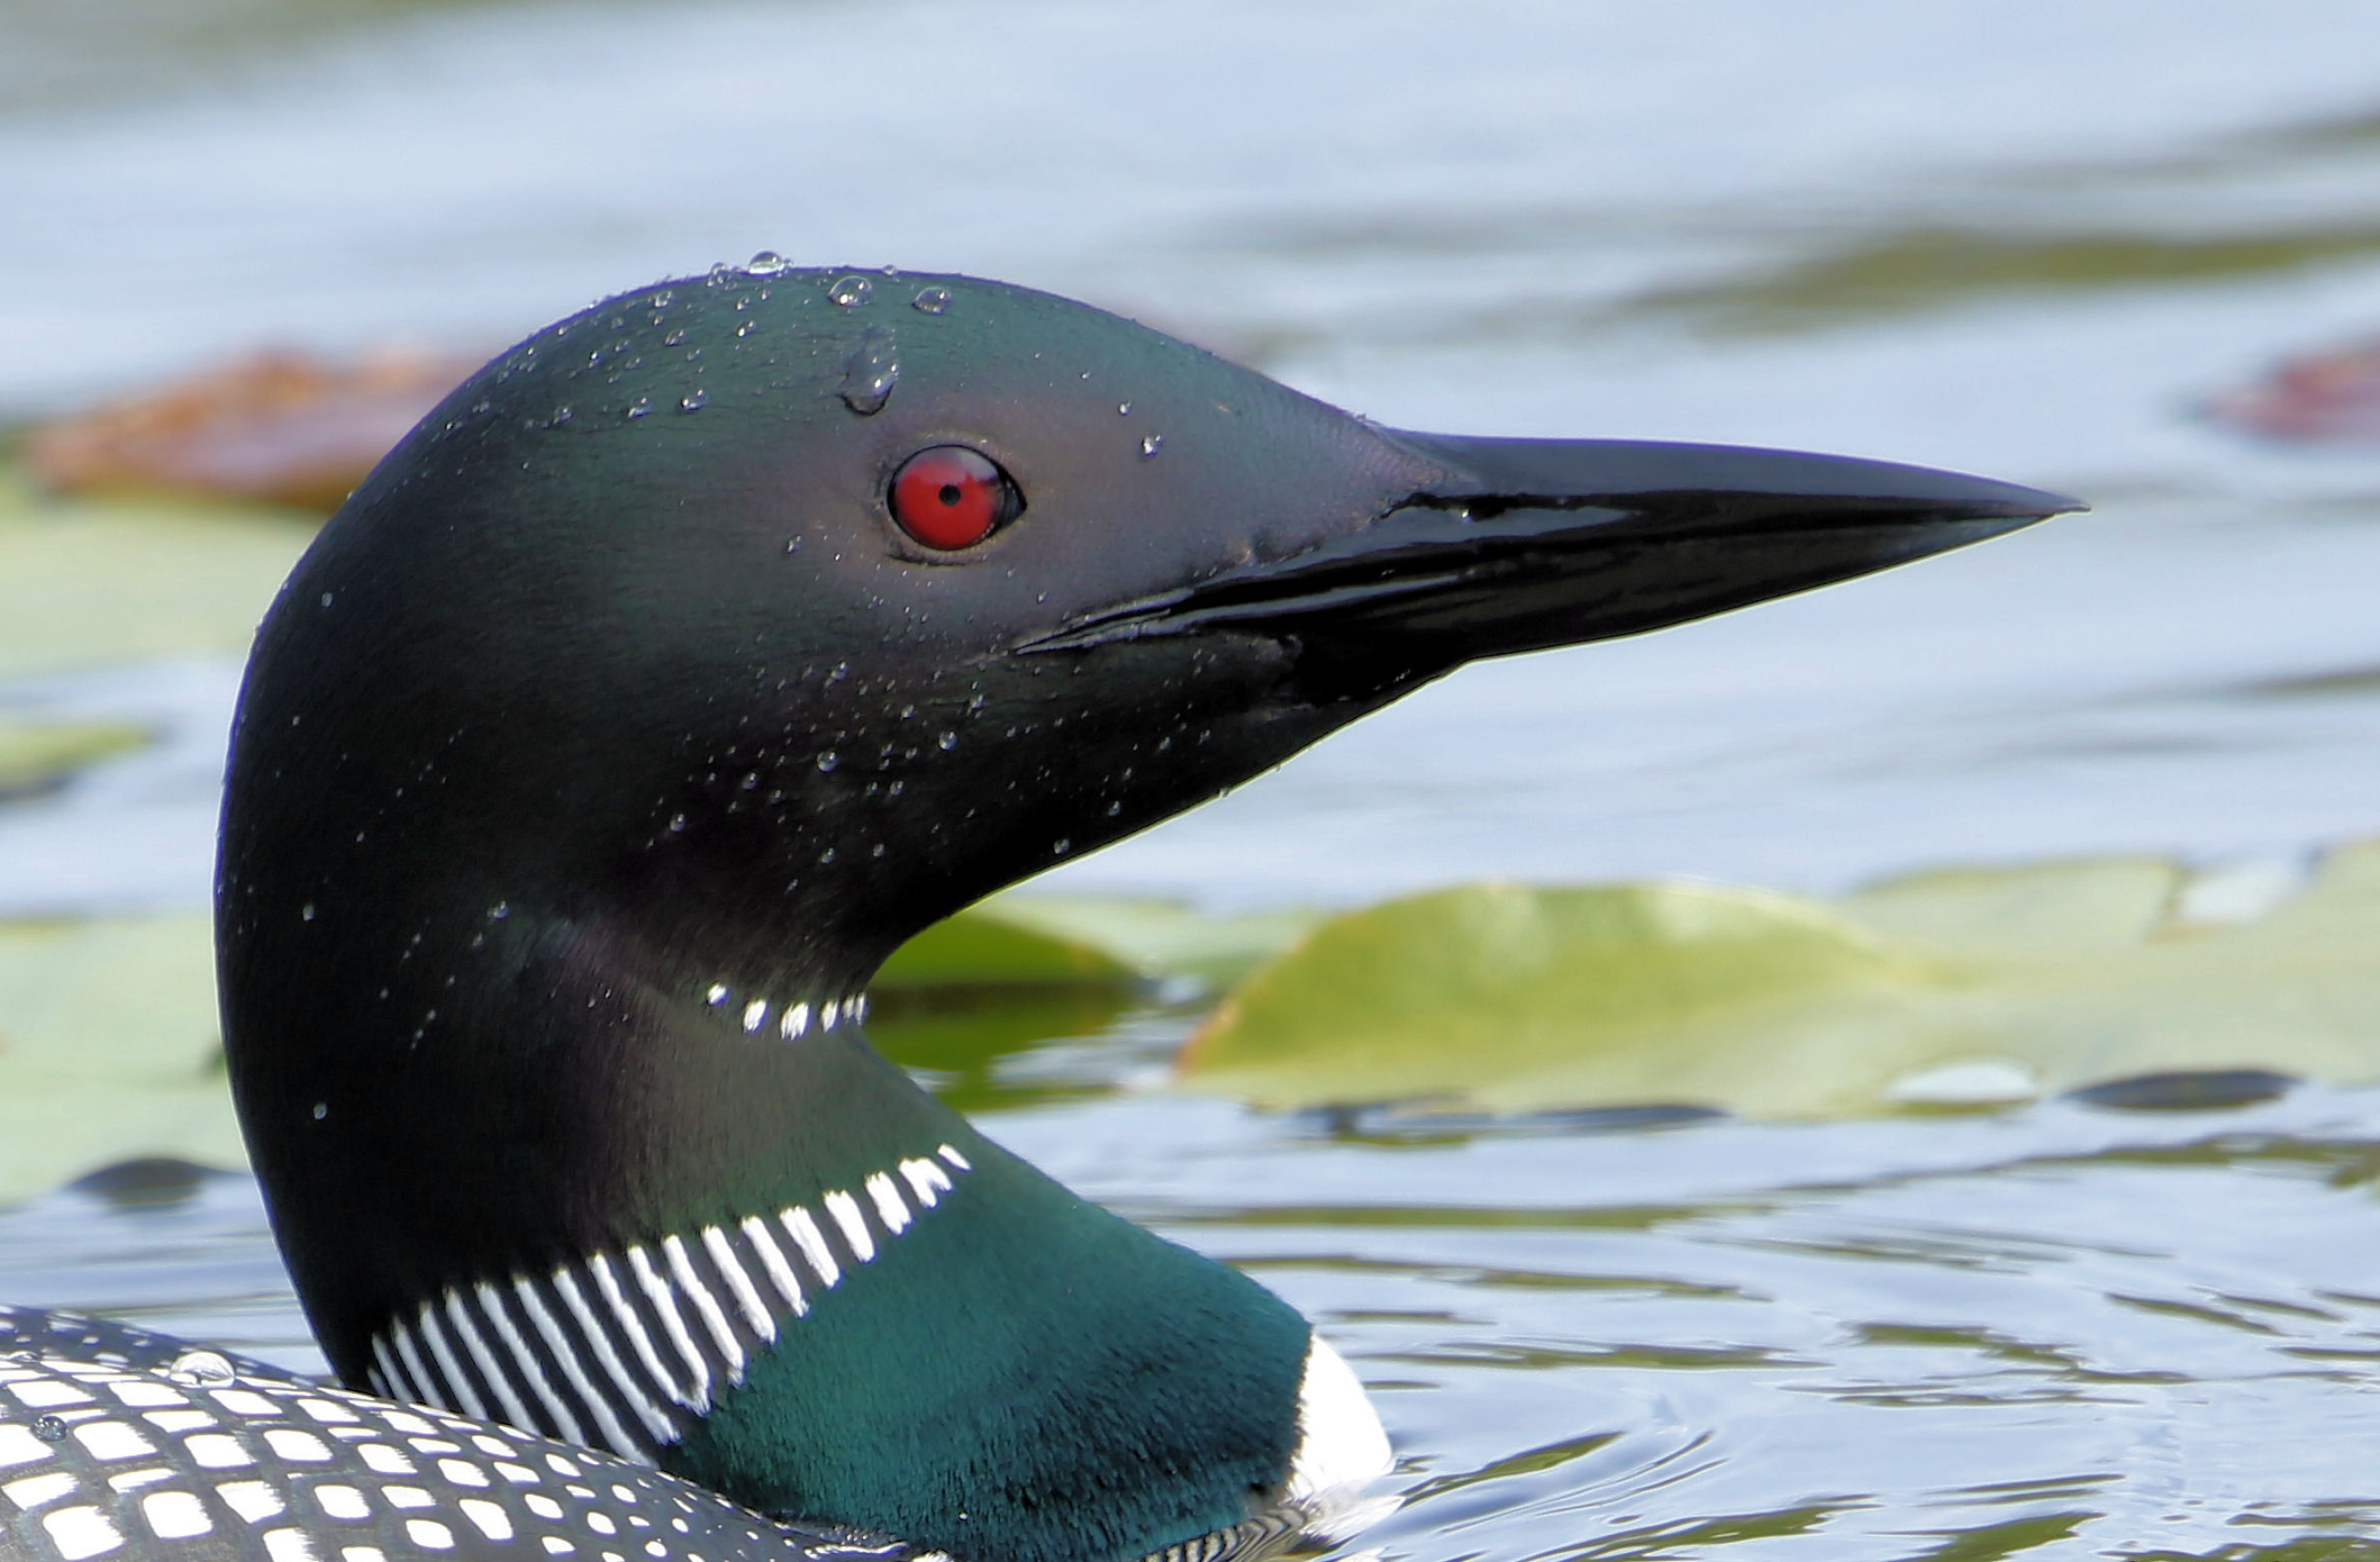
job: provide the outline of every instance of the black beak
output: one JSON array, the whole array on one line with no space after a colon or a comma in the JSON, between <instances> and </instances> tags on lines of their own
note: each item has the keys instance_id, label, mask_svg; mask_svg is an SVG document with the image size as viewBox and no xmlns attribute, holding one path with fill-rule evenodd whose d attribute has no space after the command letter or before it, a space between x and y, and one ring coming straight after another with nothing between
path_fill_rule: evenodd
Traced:
<instances>
[{"instance_id":1,"label":"black beak","mask_svg":"<svg viewBox=\"0 0 2380 1562\"><path fill-rule=\"evenodd\" d=\"M1859 575L2002 534L2084 505L2062 495L1989 479L1888 463L1781 451L1676 443L1469 438L1389 431L1385 436L1443 473L1360 529L1283 557L1229 569L1194 586L1090 612L1018 649L1074 648L1148 636L1236 631L1293 636L1328 665L1397 678L1429 675L1472 660L1642 633Z\"/></svg>"}]
</instances>

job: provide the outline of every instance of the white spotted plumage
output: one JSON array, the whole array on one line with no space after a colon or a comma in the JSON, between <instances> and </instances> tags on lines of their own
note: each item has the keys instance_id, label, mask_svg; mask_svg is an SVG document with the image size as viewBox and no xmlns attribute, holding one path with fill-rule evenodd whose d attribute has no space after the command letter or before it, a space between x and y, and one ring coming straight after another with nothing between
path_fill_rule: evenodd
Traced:
<instances>
[{"instance_id":1,"label":"white spotted plumage","mask_svg":"<svg viewBox=\"0 0 2380 1562\"><path fill-rule=\"evenodd\" d=\"M608 1455L312 1383L249 1362L222 1378L180 1370L190 1354L143 1331L0 1306L0 1555L14 1562L391 1562L442 1554L599 1560L608 1552L645 1562L844 1562L859 1555L933 1562L917 1547L877 1547L771 1521L679 1480ZM493 1323L509 1297L503 1289L463 1296L469 1322L499 1361L514 1345ZM112 1335L94 1354L91 1338L62 1338L62 1325ZM444 1299L436 1309L451 1333L462 1327ZM392 1347L374 1356L382 1376L398 1355ZM420 1311L410 1309L407 1330L422 1329Z\"/></svg>"}]
</instances>

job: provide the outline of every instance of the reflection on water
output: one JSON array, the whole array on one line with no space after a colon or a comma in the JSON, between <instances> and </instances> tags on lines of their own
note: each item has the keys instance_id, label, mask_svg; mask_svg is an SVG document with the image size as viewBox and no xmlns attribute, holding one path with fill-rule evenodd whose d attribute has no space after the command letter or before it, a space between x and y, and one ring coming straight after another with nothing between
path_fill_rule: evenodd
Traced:
<instances>
[{"instance_id":1,"label":"reflection on water","mask_svg":"<svg viewBox=\"0 0 2380 1562\"><path fill-rule=\"evenodd\" d=\"M2301 1087L2266 1105L2209 1112L2114 1113L2058 1103L2013 1114L1792 1127L1710 1120L1611 1132L1476 1132L1405 1144L1343 1135L1316 1119L1260 1117L1199 1101L1090 1088L1083 1052L1105 1047L1110 1074L1129 1072L1142 1043L1073 1043L1075 1095L984 1117L993 1133L1161 1231L1245 1267L1315 1316L1370 1386L1396 1440L1406 1508L1375 1536L1393 1557L1994 1557L2044 1546L2047 1556L2252 1556L2295 1540L2380 1536L2373 1382L2380 1353L2379 1095ZM14 1300L98 1308L319 1371L245 1178L59 1193L0 1217L0 1266Z\"/></svg>"}]
</instances>

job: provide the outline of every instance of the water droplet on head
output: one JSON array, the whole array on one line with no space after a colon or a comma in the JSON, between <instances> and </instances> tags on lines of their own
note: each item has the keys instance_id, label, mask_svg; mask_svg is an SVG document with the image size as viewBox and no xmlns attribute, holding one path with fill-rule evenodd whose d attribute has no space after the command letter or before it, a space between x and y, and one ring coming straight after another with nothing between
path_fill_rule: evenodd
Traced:
<instances>
[{"instance_id":1,"label":"water droplet on head","mask_svg":"<svg viewBox=\"0 0 2380 1562\"><path fill-rule=\"evenodd\" d=\"M709 398L707 391L699 387L680 398L679 410L683 413L691 413L701 409L708 405Z\"/></svg>"},{"instance_id":2,"label":"water droplet on head","mask_svg":"<svg viewBox=\"0 0 2380 1562\"><path fill-rule=\"evenodd\" d=\"M567 423L573 418L573 409L567 406L561 406L546 419L546 428L556 428Z\"/></svg>"},{"instance_id":3,"label":"water droplet on head","mask_svg":"<svg viewBox=\"0 0 2380 1562\"><path fill-rule=\"evenodd\" d=\"M791 263L773 250L762 249L752 256L744 268L747 273L755 276L775 276L791 268Z\"/></svg>"},{"instance_id":4,"label":"water droplet on head","mask_svg":"<svg viewBox=\"0 0 2380 1562\"><path fill-rule=\"evenodd\" d=\"M219 1352L204 1350L185 1351L176 1358L164 1371L170 1380L187 1386L218 1386L235 1382L237 1375L230 1361Z\"/></svg>"},{"instance_id":5,"label":"water droplet on head","mask_svg":"<svg viewBox=\"0 0 2380 1562\"><path fill-rule=\"evenodd\" d=\"M31 1431L38 1439L46 1442L61 1442L67 1435L67 1424L59 1416L45 1414L35 1418L31 1424Z\"/></svg>"},{"instance_id":6,"label":"water droplet on head","mask_svg":"<svg viewBox=\"0 0 2380 1562\"><path fill-rule=\"evenodd\" d=\"M491 920L503 920L508 917L510 914L508 902L501 901L489 909L488 915Z\"/></svg>"},{"instance_id":7,"label":"water droplet on head","mask_svg":"<svg viewBox=\"0 0 2380 1562\"><path fill-rule=\"evenodd\" d=\"M831 285L828 296L832 302L841 307L851 308L867 304L872 297L872 284L867 277L848 275L839 279Z\"/></svg>"},{"instance_id":8,"label":"water droplet on head","mask_svg":"<svg viewBox=\"0 0 2380 1562\"><path fill-rule=\"evenodd\" d=\"M671 833L681 833L686 829L687 822L686 817L683 813L673 815L668 824L668 829Z\"/></svg>"},{"instance_id":9,"label":"water droplet on head","mask_svg":"<svg viewBox=\"0 0 2380 1562\"><path fill-rule=\"evenodd\" d=\"M942 750L947 751L953 749L958 739L955 732L947 731L941 733L937 740L938 746Z\"/></svg>"},{"instance_id":10,"label":"water droplet on head","mask_svg":"<svg viewBox=\"0 0 2380 1562\"><path fill-rule=\"evenodd\" d=\"M649 396L639 396L627 406L625 416L630 418L638 418L649 415L651 409Z\"/></svg>"},{"instance_id":11,"label":"water droplet on head","mask_svg":"<svg viewBox=\"0 0 2380 1562\"><path fill-rule=\"evenodd\" d=\"M325 1120L328 1112L327 1102L316 1102L311 1109L311 1115L314 1120L320 1121Z\"/></svg>"},{"instance_id":12,"label":"water droplet on head","mask_svg":"<svg viewBox=\"0 0 2380 1562\"><path fill-rule=\"evenodd\" d=\"M1119 415L1129 416L1133 405L1127 401L1119 404L1117 408Z\"/></svg>"},{"instance_id":13,"label":"water droplet on head","mask_svg":"<svg viewBox=\"0 0 2380 1562\"><path fill-rule=\"evenodd\" d=\"M816 763L819 770L822 772L830 772L836 769L839 762L839 757L833 750L822 752L817 756Z\"/></svg>"},{"instance_id":14,"label":"water droplet on head","mask_svg":"<svg viewBox=\"0 0 2380 1562\"><path fill-rule=\"evenodd\" d=\"M948 309L952 297L950 290L944 286L933 285L920 289L913 300L913 306L917 310L930 315L941 315Z\"/></svg>"},{"instance_id":15,"label":"water droplet on head","mask_svg":"<svg viewBox=\"0 0 2380 1562\"><path fill-rule=\"evenodd\" d=\"M683 344L686 338L687 333L685 328L678 328L669 333L663 339L665 345L677 345Z\"/></svg>"},{"instance_id":16,"label":"water droplet on head","mask_svg":"<svg viewBox=\"0 0 2380 1562\"><path fill-rule=\"evenodd\" d=\"M1071 841L1067 838L1058 838L1053 844L1053 854L1060 855L1067 854L1071 848Z\"/></svg>"},{"instance_id":17,"label":"water droplet on head","mask_svg":"<svg viewBox=\"0 0 2380 1562\"><path fill-rule=\"evenodd\" d=\"M333 605L334 598L334 593L324 592L320 595L320 605L326 610Z\"/></svg>"},{"instance_id":18,"label":"water droplet on head","mask_svg":"<svg viewBox=\"0 0 2380 1562\"><path fill-rule=\"evenodd\" d=\"M310 902L301 905L300 912L302 921L310 923L315 920L317 913L315 905Z\"/></svg>"},{"instance_id":19,"label":"water droplet on head","mask_svg":"<svg viewBox=\"0 0 2380 1562\"><path fill-rule=\"evenodd\" d=\"M858 345L846 359L837 394L852 411L861 416L872 416L886 405L899 378L900 369L894 334L887 328L876 325L864 332Z\"/></svg>"},{"instance_id":20,"label":"water droplet on head","mask_svg":"<svg viewBox=\"0 0 2380 1562\"><path fill-rule=\"evenodd\" d=\"M1161 448L1163 442L1163 436L1160 434L1150 434L1141 440L1139 449L1143 458L1153 457Z\"/></svg>"}]
</instances>

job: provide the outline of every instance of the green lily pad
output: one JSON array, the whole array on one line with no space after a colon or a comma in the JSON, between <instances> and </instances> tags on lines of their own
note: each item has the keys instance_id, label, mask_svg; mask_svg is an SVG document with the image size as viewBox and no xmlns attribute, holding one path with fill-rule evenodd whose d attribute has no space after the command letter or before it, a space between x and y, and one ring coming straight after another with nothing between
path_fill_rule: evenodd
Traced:
<instances>
[{"instance_id":1,"label":"green lily pad","mask_svg":"<svg viewBox=\"0 0 2380 1562\"><path fill-rule=\"evenodd\" d=\"M1934 874L1891 881L1829 903L1712 887L1652 884L1562 890L1478 884L1394 902L1332 920L1243 983L1176 1059L1184 1085L1280 1108L1422 1099L1499 1112L1605 1107L1700 1106L1768 1117L1818 1117L1895 1108L1991 1106L2128 1076L2180 1070L2266 1070L2356 1084L2380 1076L2380 842L2336 851L2304 890L2258 916L2226 924L2192 913L2192 877L2179 865L2135 858Z\"/></svg>"},{"instance_id":2,"label":"green lily pad","mask_svg":"<svg viewBox=\"0 0 2380 1562\"><path fill-rule=\"evenodd\" d=\"M316 518L282 511L200 503L58 500L42 497L14 471L0 469L0 682L52 672L174 656L245 654L258 622L312 535Z\"/></svg>"},{"instance_id":3,"label":"green lily pad","mask_svg":"<svg viewBox=\"0 0 2380 1562\"><path fill-rule=\"evenodd\" d=\"M1017 920L997 902L956 914L914 937L892 954L870 984L880 1002L887 993L920 989L962 989L1001 987L1117 987L1133 984L1140 975L1135 967L1090 941L1065 937Z\"/></svg>"},{"instance_id":4,"label":"green lily pad","mask_svg":"<svg viewBox=\"0 0 2380 1562\"><path fill-rule=\"evenodd\" d=\"M876 992L914 987L1001 987L1131 985L1140 981L1186 977L1210 988L1228 986L1322 920L1319 913L1292 910L1228 916L1208 915L1174 901L1053 895L1027 892L999 895L938 924L905 943L883 966L872 985Z\"/></svg>"},{"instance_id":5,"label":"green lily pad","mask_svg":"<svg viewBox=\"0 0 2380 1562\"><path fill-rule=\"evenodd\" d=\"M214 997L211 917L199 914L72 922L0 924L0 1204L22 1199L103 1165L143 1156L169 1155L223 1168L246 1164L223 1070Z\"/></svg>"},{"instance_id":6,"label":"green lily pad","mask_svg":"<svg viewBox=\"0 0 2380 1562\"><path fill-rule=\"evenodd\" d=\"M134 724L109 722L50 722L18 720L0 715L0 801L43 793L79 771L105 759L144 745L151 736L146 730Z\"/></svg>"},{"instance_id":7,"label":"green lily pad","mask_svg":"<svg viewBox=\"0 0 2380 1562\"><path fill-rule=\"evenodd\" d=\"M963 1112L1018 1108L1082 1096L1096 1087L1075 1079L1020 1066L1031 1055L1063 1038L1098 1037L1123 1015L1130 1002L1128 989L1087 986L1060 988L875 989L867 1023L868 1037L889 1059L911 1072L945 1102Z\"/></svg>"},{"instance_id":8,"label":"green lily pad","mask_svg":"<svg viewBox=\"0 0 2380 1562\"><path fill-rule=\"evenodd\" d=\"M2252 280L2357 262L2380 250L2380 227L2350 221L2277 224L2264 229L2214 235L2178 235L2134 229L2031 234L2004 228L1924 226L1853 236L1839 246L1762 273L1657 291L1635 300L1643 307L1694 315L1719 331L1748 333L1785 333L1931 312L2003 299Z\"/></svg>"},{"instance_id":9,"label":"green lily pad","mask_svg":"<svg viewBox=\"0 0 2380 1562\"><path fill-rule=\"evenodd\" d=\"M996 896L970 914L992 914L1016 925L1097 948L1147 977L1189 977L1215 987L1227 986L1291 944L1323 919L1320 913L1293 909L1227 916L1212 915L1178 902L1160 900L1056 896L1029 892Z\"/></svg>"}]
</instances>

